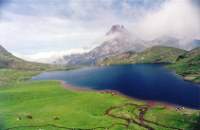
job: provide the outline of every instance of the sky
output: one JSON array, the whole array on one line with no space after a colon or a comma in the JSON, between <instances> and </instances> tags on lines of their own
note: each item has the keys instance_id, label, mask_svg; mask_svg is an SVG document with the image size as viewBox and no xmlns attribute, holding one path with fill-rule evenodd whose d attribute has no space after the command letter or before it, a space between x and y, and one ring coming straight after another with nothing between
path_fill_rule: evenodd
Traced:
<instances>
[{"instance_id":1,"label":"sky","mask_svg":"<svg viewBox=\"0 0 200 130\"><path fill-rule=\"evenodd\" d=\"M194 39L200 39L200 4L199 0L0 0L0 44L16 55L29 60L31 59L35 60L39 58L45 58L53 55L57 55L77 53L81 53L86 52L98 45L98 39L104 36L107 31L115 24L122 24L135 35L145 40L154 38L165 35L173 36L181 38Z\"/></svg>"}]
</instances>

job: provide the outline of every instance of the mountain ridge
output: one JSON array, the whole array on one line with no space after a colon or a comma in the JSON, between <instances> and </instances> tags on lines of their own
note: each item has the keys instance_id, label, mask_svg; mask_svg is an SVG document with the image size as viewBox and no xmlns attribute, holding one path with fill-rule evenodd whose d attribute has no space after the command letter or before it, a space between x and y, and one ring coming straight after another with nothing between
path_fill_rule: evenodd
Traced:
<instances>
[{"instance_id":1,"label":"mountain ridge","mask_svg":"<svg viewBox=\"0 0 200 130\"><path fill-rule=\"evenodd\" d=\"M99 63L99 61L103 61L105 58L121 54L121 53L130 52L130 51L135 52L141 52L148 48L161 45L162 46L184 49L182 45L182 40L174 37L167 36L163 36L156 38L152 40L143 40L135 36L127 29L122 25L120 25L116 24L118 25L113 25L107 33L106 32L103 38L102 39L104 40L98 40L101 41L96 43L101 43L101 44L93 49L86 53L79 54L65 55L61 58L57 60L55 60L55 64L79 65L94 65ZM195 44L191 42L187 44L189 45L191 44L191 48L193 48L199 45L199 44L198 40L194 40Z\"/></svg>"},{"instance_id":2,"label":"mountain ridge","mask_svg":"<svg viewBox=\"0 0 200 130\"><path fill-rule=\"evenodd\" d=\"M39 63L26 61L15 56L4 48L1 44L0 46L0 69L13 69L26 70L30 70L39 71L46 70L52 68L54 67L51 65Z\"/></svg>"},{"instance_id":3,"label":"mountain ridge","mask_svg":"<svg viewBox=\"0 0 200 130\"><path fill-rule=\"evenodd\" d=\"M161 46L159 45L160 46L155 46L148 48L141 52L137 53L130 53L130 51L127 55L127 52L112 57L108 57L102 61L97 64L101 65L105 65L118 64L123 64L140 63L174 63L178 57L186 52L185 50L180 49L172 47Z\"/></svg>"}]
</instances>

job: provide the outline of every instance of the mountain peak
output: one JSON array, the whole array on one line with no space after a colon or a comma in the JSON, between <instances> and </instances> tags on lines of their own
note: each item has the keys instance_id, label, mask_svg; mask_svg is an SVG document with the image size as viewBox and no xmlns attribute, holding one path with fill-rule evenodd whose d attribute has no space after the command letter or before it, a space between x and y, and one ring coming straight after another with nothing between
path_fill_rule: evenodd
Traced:
<instances>
[{"instance_id":1,"label":"mountain peak","mask_svg":"<svg viewBox=\"0 0 200 130\"><path fill-rule=\"evenodd\" d=\"M116 24L117 25L113 25L111 28L106 34L107 35L113 34L117 32L119 33L120 32L127 32L126 28L122 25Z\"/></svg>"}]
</instances>

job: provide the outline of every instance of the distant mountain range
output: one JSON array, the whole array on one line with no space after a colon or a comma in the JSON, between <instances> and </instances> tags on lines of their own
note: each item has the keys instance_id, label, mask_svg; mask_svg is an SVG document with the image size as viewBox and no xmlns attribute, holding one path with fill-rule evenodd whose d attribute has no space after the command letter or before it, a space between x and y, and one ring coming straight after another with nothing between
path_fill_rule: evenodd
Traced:
<instances>
[{"instance_id":1,"label":"distant mountain range","mask_svg":"<svg viewBox=\"0 0 200 130\"><path fill-rule=\"evenodd\" d=\"M27 70L31 70L38 71L50 69L55 67L52 65L37 63L33 62L29 62L21 59L15 56L9 52L2 46L0 44L0 69L3 68L12 69Z\"/></svg>"},{"instance_id":2,"label":"distant mountain range","mask_svg":"<svg viewBox=\"0 0 200 130\"><path fill-rule=\"evenodd\" d=\"M129 32L123 25L113 25L111 28L100 41L96 42L101 43L100 45L90 51L86 53L80 54L67 55L62 57L62 58L55 60L54 64L58 64L79 65L94 65L98 63L96 62L102 61L106 58L118 55L127 52L136 53L141 52L148 48L150 48L154 46L162 46L180 48L184 48L182 45L181 40L173 37L164 36L148 41L141 40L141 39L136 37ZM190 43L186 43L191 47L189 48L194 48L198 46L200 46L199 41L200 40L194 40L194 41Z\"/></svg>"},{"instance_id":3,"label":"distant mountain range","mask_svg":"<svg viewBox=\"0 0 200 130\"><path fill-rule=\"evenodd\" d=\"M125 56L131 57L132 62L144 63L147 62L173 62L178 56L184 52L182 44L182 40L177 38L167 36L163 36L152 40L146 41L139 38L133 35L122 25L113 25L107 33L97 42L101 44L100 45L88 52L80 54L76 54L60 56L60 58L56 58L55 57L50 60L46 59L45 60L55 64L70 65L85 65L108 64L113 64L113 61L116 62L117 60L112 60L118 58L118 62L129 62L130 58L128 59L122 59L127 57ZM8 51L0 45L0 68L6 68L4 67L12 68L16 68L23 69L21 68L34 69L38 69L38 70L46 68L44 66L45 64L36 63L32 62L28 62L17 57L8 52ZM189 46L190 48L194 48L200 46L200 40L194 40L188 43L184 43L184 46ZM167 57L169 52L172 57ZM52 61L54 58L56 59L52 62ZM25 67L21 67L24 65L25 63Z\"/></svg>"}]
</instances>

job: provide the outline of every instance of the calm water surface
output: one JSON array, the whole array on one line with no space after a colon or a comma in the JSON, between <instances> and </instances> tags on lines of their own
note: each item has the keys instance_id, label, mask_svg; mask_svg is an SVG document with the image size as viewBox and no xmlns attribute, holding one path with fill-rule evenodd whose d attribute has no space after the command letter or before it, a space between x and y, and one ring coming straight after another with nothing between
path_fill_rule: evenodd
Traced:
<instances>
[{"instance_id":1,"label":"calm water surface","mask_svg":"<svg viewBox=\"0 0 200 130\"><path fill-rule=\"evenodd\" d=\"M136 64L134 65L120 65L105 67L91 67L74 70L69 71L65 71L45 72L37 76L33 77L33 80L62 80L66 82L75 86L84 87L100 90L109 89L118 91L128 96L140 99L147 100L151 100L165 102L169 103L183 106L198 109L200 109L200 85L185 81L161 65L149 64Z\"/></svg>"}]
</instances>

